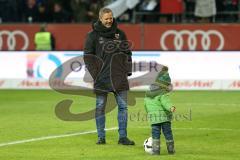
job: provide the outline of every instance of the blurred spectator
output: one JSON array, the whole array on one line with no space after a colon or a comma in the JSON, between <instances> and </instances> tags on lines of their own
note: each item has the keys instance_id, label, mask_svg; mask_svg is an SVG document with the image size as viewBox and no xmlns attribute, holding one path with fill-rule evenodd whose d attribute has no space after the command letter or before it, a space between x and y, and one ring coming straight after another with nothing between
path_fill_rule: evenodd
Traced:
<instances>
[{"instance_id":1,"label":"blurred spectator","mask_svg":"<svg viewBox=\"0 0 240 160\"><path fill-rule=\"evenodd\" d=\"M116 1L117 0L103 0L103 5L106 6Z\"/></svg>"},{"instance_id":2,"label":"blurred spectator","mask_svg":"<svg viewBox=\"0 0 240 160\"><path fill-rule=\"evenodd\" d=\"M141 22L158 22L158 15L152 15L151 13L158 12L159 10L159 4L158 2L160 1L154 0L143 0L138 6L138 11L147 12L148 12L151 14L147 15L143 15L141 18Z\"/></svg>"},{"instance_id":3,"label":"blurred spectator","mask_svg":"<svg viewBox=\"0 0 240 160\"><path fill-rule=\"evenodd\" d=\"M195 20L194 13L193 15L195 8L195 0L185 0L185 14L186 12L185 18L187 19L184 19L188 22L194 22Z\"/></svg>"},{"instance_id":4,"label":"blurred spectator","mask_svg":"<svg viewBox=\"0 0 240 160\"><path fill-rule=\"evenodd\" d=\"M91 22L97 20L99 15L97 14L99 14L99 10L104 6L104 2L106 1L102 0L91 0L90 7L89 6L89 11L87 13L89 18Z\"/></svg>"},{"instance_id":5,"label":"blurred spectator","mask_svg":"<svg viewBox=\"0 0 240 160\"><path fill-rule=\"evenodd\" d=\"M39 22L51 22L51 20L48 7L45 2L42 2L38 4L39 18Z\"/></svg>"},{"instance_id":6,"label":"blurred spectator","mask_svg":"<svg viewBox=\"0 0 240 160\"><path fill-rule=\"evenodd\" d=\"M161 20L162 18L162 16L160 20L162 22L181 22L182 18L182 14L184 11L184 4L183 0L160 0L160 12L161 14L165 14L164 20Z\"/></svg>"},{"instance_id":7,"label":"blurred spectator","mask_svg":"<svg viewBox=\"0 0 240 160\"><path fill-rule=\"evenodd\" d=\"M23 22L27 22L31 23L34 22L38 22L39 18L39 13L38 8L36 2L36 0L26 0L26 4L23 9L23 18L22 16Z\"/></svg>"},{"instance_id":8,"label":"blurred spectator","mask_svg":"<svg viewBox=\"0 0 240 160\"><path fill-rule=\"evenodd\" d=\"M120 17L118 17L117 21L120 22L129 22L127 23L131 22L132 16L133 12L132 14L133 11L129 9L123 13Z\"/></svg>"},{"instance_id":9,"label":"blurred spectator","mask_svg":"<svg viewBox=\"0 0 240 160\"><path fill-rule=\"evenodd\" d=\"M45 3L46 0L36 0L36 3L37 5Z\"/></svg>"},{"instance_id":10,"label":"blurred spectator","mask_svg":"<svg viewBox=\"0 0 240 160\"><path fill-rule=\"evenodd\" d=\"M43 23L40 27L40 31L35 34L34 41L36 50L55 50L55 39L54 37L50 32L46 31L46 25L44 24Z\"/></svg>"},{"instance_id":11,"label":"blurred spectator","mask_svg":"<svg viewBox=\"0 0 240 160\"><path fill-rule=\"evenodd\" d=\"M68 13L72 13L70 2L72 0L58 0L62 5L63 7L64 5L63 9L64 7L64 11L65 9ZM55 1L56 1L56 0L55 0Z\"/></svg>"},{"instance_id":12,"label":"blurred spectator","mask_svg":"<svg viewBox=\"0 0 240 160\"><path fill-rule=\"evenodd\" d=\"M16 0L0 0L0 23L5 22L16 22L20 21L20 18L18 13L19 13L18 1Z\"/></svg>"},{"instance_id":13,"label":"blurred spectator","mask_svg":"<svg viewBox=\"0 0 240 160\"><path fill-rule=\"evenodd\" d=\"M216 0L216 6L217 10L216 21L220 22L224 20L224 14L221 13L224 12L225 8L224 10L223 0Z\"/></svg>"},{"instance_id":14,"label":"blurred spectator","mask_svg":"<svg viewBox=\"0 0 240 160\"><path fill-rule=\"evenodd\" d=\"M215 0L196 0L195 11L195 16L197 17L197 21L200 22L207 23L213 20L213 18L216 14L216 4Z\"/></svg>"},{"instance_id":15,"label":"blurred spectator","mask_svg":"<svg viewBox=\"0 0 240 160\"><path fill-rule=\"evenodd\" d=\"M57 23L66 23L71 21L71 18L69 13L64 9L63 8L60 2L55 2L53 6L52 22Z\"/></svg>"},{"instance_id":16,"label":"blurred spectator","mask_svg":"<svg viewBox=\"0 0 240 160\"><path fill-rule=\"evenodd\" d=\"M71 8L73 12L73 16L74 22L88 22L90 21L88 15L89 5L90 5L87 0L70 0L71 6Z\"/></svg>"},{"instance_id":17,"label":"blurred spectator","mask_svg":"<svg viewBox=\"0 0 240 160\"><path fill-rule=\"evenodd\" d=\"M57 1L55 0L46 0L45 3L46 1L46 6L48 6L48 8L50 11L51 13L55 2Z\"/></svg>"},{"instance_id":18,"label":"blurred spectator","mask_svg":"<svg viewBox=\"0 0 240 160\"><path fill-rule=\"evenodd\" d=\"M196 22L194 21L207 23L212 21L228 23L231 22L240 22L240 0L138 0L141 2L133 9L129 9L117 18L117 21L122 22L149 22L155 23L159 22L159 16L160 18L160 22ZM99 9L118 0L0 0L0 23L22 22L26 22L30 23L34 22L63 23L73 22L87 23L97 19ZM137 13L136 17L133 13ZM185 2L185 8L183 7Z\"/></svg>"},{"instance_id":19,"label":"blurred spectator","mask_svg":"<svg viewBox=\"0 0 240 160\"><path fill-rule=\"evenodd\" d=\"M238 11L238 5L239 1L237 0L223 0L223 4L224 10L225 12L229 12L229 14L225 15L224 22L236 22L238 19L238 14L235 13Z\"/></svg>"}]
</instances>

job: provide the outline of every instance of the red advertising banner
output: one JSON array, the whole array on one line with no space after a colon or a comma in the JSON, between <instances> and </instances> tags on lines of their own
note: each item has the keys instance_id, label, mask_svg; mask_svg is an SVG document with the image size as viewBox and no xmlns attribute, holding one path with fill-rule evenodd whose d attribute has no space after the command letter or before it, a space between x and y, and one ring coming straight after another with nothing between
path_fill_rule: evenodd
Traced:
<instances>
[{"instance_id":1,"label":"red advertising banner","mask_svg":"<svg viewBox=\"0 0 240 160\"><path fill-rule=\"evenodd\" d=\"M192 25L188 24L174 25L154 25L148 24L150 25L144 25L144 49L149 50L155 49L158 50L240 50L240 42L239 44L240 38L240 25L236 24L206 24L198 25L194 24Z\"/></svg>"},{"instance_id":2,"label":"red advertising banner","mask_svg":"<svg viewBox=\"0 0 240 160\"><path fill-rule=\"evenodd\" d=\"M30 25L32 24L26 25L18 24L16 25L0 25L0 50L34 50L34 43L33 38L34 40L34 35L39 29L39 25Z\"/></svg>"},{"instance_id":3,"label":"red advertising banner","mask_svg":"<svg viewBox=\"0 0 240 160\"><path fill-rule=\"evenodd\" d=\"M28 24L23 25L19 24L20 25L0 25L0 50L35 50L34 41L34 37L35 33L39 31L40 27L39 25L35 24L30 25ZM53 34L56 40L56 50L82 50L84 45L84 41L87 33L91 30L91 24L60 24L62 25L54 24L47 25L47 30ZM120 28L125 31L129 40L133 41L134 49L141 49L141 38L140 40L141 30L140 25L120 25Z\"/></svg>"},{"instance_id":4,"label":"red advertising banner","mask_svg":"<svg viewBox=\"0 0 240 160\"><path fill-rule=\"evenodd\" d=\"M133 42L133 50L240 50L240 24L183 24L179 25L145 24L122 24L118 26L126 32L128 39ZM34 35L39 29L39 25L35 24L18 24L14 25L0 25L0 50L35 50L34 41ZM91 24L49 24L47 28L54 36L56 40L56 50L82 50L84 45L85 36L91 29Z\"/></svg>"}]
</instances>

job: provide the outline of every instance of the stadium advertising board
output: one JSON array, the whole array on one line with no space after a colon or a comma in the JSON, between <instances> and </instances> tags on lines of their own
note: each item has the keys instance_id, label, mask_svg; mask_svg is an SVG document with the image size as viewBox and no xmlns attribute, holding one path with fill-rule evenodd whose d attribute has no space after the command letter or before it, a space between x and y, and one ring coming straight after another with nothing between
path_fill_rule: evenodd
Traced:
<instances>
[{"instance_id":1,"label":"stadium advertising board","mask_svg":"<svg viewBox=\"0 0 240 160\"><path fill-rule=\"evenodd\" d=\"M140 76L152 71L157 71L156 64L168 65L174 89L179 90L215 90L224 89L229 90L240 89L240 52L170 52L148 51L133 51L133 74L128 80L141 77L139 81L130 81L130 85L133 90L145 89L147 87L143 82L145 78ZM77 52L2 52L0 55L0 88L27 89L49 89L48 80L53 71L58 67L55 77L58 78L64 73L64 67L59 67L67 61L77 57L81 57L83 53L81 51ZM83 79L85 74L85 67L84 63L77 60L73 61L67 66L71 71L65 81L68 85L88 86L90 90L92 86L92 81L85 82Z\"/></svg>"},{"instance_id":2,"label":"stadium advertising board","mask_svg":"<svg viewBox=\"0 0 240 160\"><path fill-rule=\"evenodd\" d=\"M240 50L239 38L240 36L239 24L196 24L198 25L191 24L177 25L143 24L120 24L119 27L126 32L128 39L133 42L133 50L223 50L227 51L232 50ZM16 25L0 25L0 50L34 50L34 35L39 29L39 25L33 24L20 24ZM49 24L46 29L54 35L56 42L56 50L73 50L77 51L83 49L84 42L86 34L91 30L91 24Z\"/></svg>"}]
</instances>

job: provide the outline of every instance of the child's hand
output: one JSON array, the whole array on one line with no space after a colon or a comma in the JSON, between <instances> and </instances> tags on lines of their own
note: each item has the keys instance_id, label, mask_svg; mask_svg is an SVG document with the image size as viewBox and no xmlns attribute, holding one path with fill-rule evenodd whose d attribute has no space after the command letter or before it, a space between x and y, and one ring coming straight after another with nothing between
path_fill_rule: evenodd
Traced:
<instances>
[{"instance_id":1,"label":"child's hand","mask_svg":"<svg viewBox=\"0 0 240 160\"><path fill-rule=\"evenodd\" d=\"M176 111L176 107L174 106L172 106L170 110L172 111L170 112L175 112Z\"/></svg>"}]
</instances>

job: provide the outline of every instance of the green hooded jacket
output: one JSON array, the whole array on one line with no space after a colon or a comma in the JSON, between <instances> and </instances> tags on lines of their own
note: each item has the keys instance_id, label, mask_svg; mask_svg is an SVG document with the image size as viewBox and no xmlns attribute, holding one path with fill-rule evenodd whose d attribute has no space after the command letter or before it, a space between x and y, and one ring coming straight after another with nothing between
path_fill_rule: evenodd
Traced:
<instances>
[{"instance_id":1,"label":"green hooded jacket","mask_svg":"<svg viewBox=\"0 0 240 160\"><path fill-rule=\"evenodd\" d=\"M172 114L171 110L170 110L173 105L169 97L169 93L164 93L166 94L159 94L158 96L152 97L146 96L144 99L144 103L145 109L148 115L148 120L151 124L155 124L160 123L167 122L172 120Z\"/></svg>"}]
</instances>

